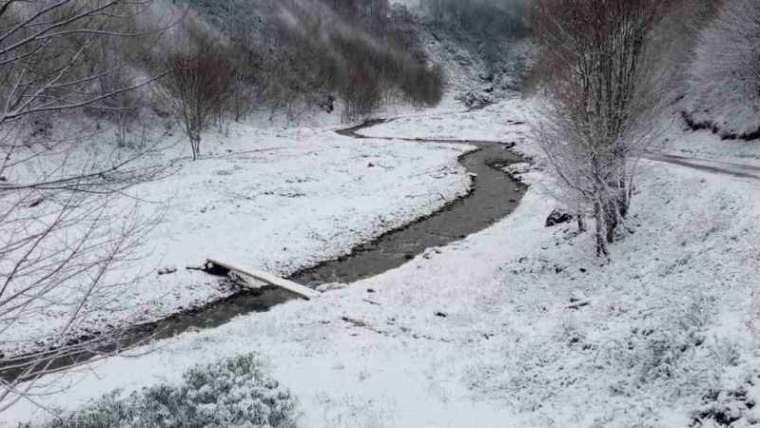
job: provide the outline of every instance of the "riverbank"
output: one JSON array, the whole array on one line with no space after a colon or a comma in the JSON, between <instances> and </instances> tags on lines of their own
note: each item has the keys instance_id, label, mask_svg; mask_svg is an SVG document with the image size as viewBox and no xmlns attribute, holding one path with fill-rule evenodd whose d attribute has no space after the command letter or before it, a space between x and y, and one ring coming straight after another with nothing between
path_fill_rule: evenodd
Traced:
<instances>
[{"instance_id":1,"label":"riverbank","mask_svg":"<svg viewBox=\"0 0 760 428\"><path fill-rule=\"evenodd\" d=\"M104 282L113 284L92 297L83 315L67 337L73 338L125 325L146 323L228 298L239 291L228 283L186 267L199 266L208 258L229 259L283 276L350 253L353 247L433 212L470 191L471 179L457 160L468 148L439 145L414 146L385 141L367 141L360 145L327 129L260 129L247 125L234 125L224 133L213 132L204 138L203 155L196 163L188 159L182 136L168 137L171 141L160 141L169 148L142 161L149 165L171 164L170 173L159 180L139 184L108 203L115 218L125 214L155 222L127 261L120 263ZM47 306L5 331L0 351L9 356L34 350L47 345L39 340L65 323L72 308L53 295L43 303ZM64 295L74 291L56 290Z\"/></svg>"},{"instance_id":2,"label":"riverbank","mask_svg":"<svg viewBox=\"0 0 760 428\"><path fill-rule=\"evenodd\" d=\"M753 180L647 161L634 198L629 235L612 247L611 261L596 259L591 235L577 235L572 224L545 228L545 215L558 206L549 193L545 174L535 169L520 176L531 186L512 215L480 232L443 247L431 249L400 267L327 294L312 302L292 301L265 313L242 316L217 329L187 333L163 342L140 357L114 357L62 379L74 388L46 399L46 404L72 410L118 387L126 392L150 385L176 382L183 371L196 364L241 353L257 352L269 372L298 397L302 427L572 426L686 426L714 421L729 413L749 425L756 416L758 354L756 274L760 266L757 183ZM10 422L45 417L45 413L26 403L11 411ZM504 106L479 119L484 127L503 118ZM528 137L515 148L523 153L538 153ZM445 133L454 134L461 122L449 121ZM672 134L686 143L691 134ZM381 131L394 134L393 121Z\"/></svg>"}]
</instances>

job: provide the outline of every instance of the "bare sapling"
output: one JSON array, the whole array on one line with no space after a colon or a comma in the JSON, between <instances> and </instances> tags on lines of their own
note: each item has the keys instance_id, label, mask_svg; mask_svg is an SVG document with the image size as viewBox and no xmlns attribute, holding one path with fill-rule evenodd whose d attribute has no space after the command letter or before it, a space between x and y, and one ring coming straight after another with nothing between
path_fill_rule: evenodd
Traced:
<instances>
[{"instance_id":1,"label":"bare sapling","mask_svg":"<svg viewBox=\"0 0 760 428\"><path fill-rule=\"evenodd\" d=\"M188 46L177 50L168 56L166 67L168 73L163 82L163 89L167 92L166 97L174 112L180 119L191 146L193 160L197 160L200 154L200 146L203 132L222 116L233 88L236 75L235 69L222 44L203 32L197 25L190 23Z\"/></svg>"}]
</instances>

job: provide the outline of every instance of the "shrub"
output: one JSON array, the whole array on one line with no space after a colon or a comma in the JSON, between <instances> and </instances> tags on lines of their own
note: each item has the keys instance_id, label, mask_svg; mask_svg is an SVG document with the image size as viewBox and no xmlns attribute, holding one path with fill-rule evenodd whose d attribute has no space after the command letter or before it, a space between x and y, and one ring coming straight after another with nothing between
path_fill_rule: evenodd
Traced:
<instances>
[{"instance_id":1,"label":"shrub","mask_svg":"<svg viewBox=\"0 0 760 428\"><path fill-rule=\"evenodd\" d=\"M409 67L400 84L402 92L407 96L409 102L416 106L433 106L438 104L442 100L445 83L444 71L440 65L436 65L430 68L423 65L418 65L415 67Z\"/></svg>"},{"instance_id":2,"label":"shrub","mask_svg":"<svg viewBox=\"0 0 760 428\"><path fill-rule=\"evenodd\" d=\"M166 62L167 74L162 84L167 91L172 107L182 122L191 144L193 159L195 161L200 153L201 133L210 126L211 122L222 115L226 106L227 97L230 93L237 74L229 58L230 54L221 43L212 39L197 27L193 26L190 33L191 45L187 50L174 52L169 55Z\"/></svg>"},{"instance_id":3,"label":"shrub","mask_svg":"<svg viewBox=\"0 0 760 428\"><path fill-rule=\"evenodd\" d=\"M263 373L258 367L254 355L248 354L224 360L207 366L198 366L185 373L180 385L160 385L137 392L123 399L117 398L115 393L109 394L94 404L72 415L50 422L45 426L49 428L158 427L260 427L284 428L295 427L295 401L288 391L279 386L278 382Z\"/></svg>"}]
</instances>

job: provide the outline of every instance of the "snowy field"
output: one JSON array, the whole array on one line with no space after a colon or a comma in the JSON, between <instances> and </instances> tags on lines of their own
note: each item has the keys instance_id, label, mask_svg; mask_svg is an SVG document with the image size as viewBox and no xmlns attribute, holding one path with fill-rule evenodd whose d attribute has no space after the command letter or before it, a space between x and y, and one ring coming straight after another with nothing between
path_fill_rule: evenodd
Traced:
<instances>
[{"instance_id":1,"label":"snowy field","mask_svg":"<svg viewBox=\"0 0 760 428\"><path fill-rule=\"evenodd\" d=\"M448 140L477 140L498 141L507 143L516 142L525 142L525 133L530 130L527 121L530 116L533 101L514 98L509 100L488 106L481 110L463 112L459 111L424 113L399 117L386 124L380 125L361 131L362 135L374 137L415 138L422 138Z\"/></svg>"},{"instance_id":2,"label":"snowy field","mask_svg":"<svg viewBox=\"0 0 760 428\"><path fill-rule=\"evenodd\" d=\"M72 390L44 398L45 405L71 410L115 388L127 391L162 382L176 382L184 370L198 363L243 352L255 352L267 363L267 369L298 397L303 427L568 427L689 426L698 415L706 425L728 414L740 427L760 421L755 402L759 397L760 297L755 292L760 261L760 182L648 162L635 196L629 236L612 247L612 261L605 264L593 256L591 235L576 236L573 226L544 227L545 216L557 206L546 190L544 174L535 169L522 177L532 185L517 211L491 228L444 248L433 249L398 269L326 294L312 302L294 301L265 312L243 316L220 328L187 334L157 344L150 353L135 358L115 357L63 377ZM314 208L326 238L339 221L362 221L355 229L381 230L377 212L399 221L438 205L438 200L406 197L424 188L448 189L448 196L463 191L467 185L453 161L455 148L370 142L363 148L316 131L257 163L256 173L248 158L207 166L197 185L215 198L184 209L188 214L179 230L190 230L203 224L201 208L215 206L219 217L260 207L239 208L213 184L221 170L267 177L276 169L290 171L288 177L308 177L310 172L295 153L311 149L331 178L310 192L283 177L266 185L278 195L303 192L368 211L339 217L340 209L327 210L303 200L298 209ZM370 130L372 135L509 140L512 130L505 120L528 120L524 103L515 100L477 112L409 120L399 120ZM247 260L281 271L291 270L290 257L316 249L335 254L345 247L320 247L321 240L278 236L273 228L256 227L249 233L259 243L296 239L289 256L269 247L268 258L246 252ZM204 257L209 250L230 251L240 247L221 245L219 237L245 230L240 224L201 232L205 239L180 235L175 247L188 249L167 264ZM25 402L4 415L8 423L43 418L46 413ZM394 179L369 181L369 174L385 174L366 167L368 153L375 163L395 167ZM255 178L240 177L235 191L259 196L263 188L245 190ZM529 140L518 141L518 150L536 156L536 146ZM672 138L684 147L694 135L673 132ZM260 139L256 147L280 147L276 140ZM193 249L186 242L204 242L216 246ZM294 198L279 196L279 204L294 204ZM400 177L421 181L410 187ZM362 238L359 232L337 242Z\"/></svg>"},{"instance_id":3,"label":"snowy field","mask_svg":"<svg viewBox=\"0 0 760 428\"><path fill-rule=\"evenodd\" d=\"M684 131L689 134L689 138L675 138L667 137L663 138L657 143L655 148L661 151L694 158L740 163L745 163L751 165L760 165L760 153L756 142L749 142L741 140L722 140L710 131L703 130L695 132ZM687 128L676 112L673 116L671 126L676 133Z\"/></svg>"},{"instance_id":4,"label":"snowy field","mask_svg":"<svg viewBox=\"0 0 760 428\"><path fill-rule=\"evenodd\" d=\"M208 257L284 275L348 253L356 245L432 212L469 191L470 179L456 158L468 149L457 146L414 145L384 141L359 141L337 135L329 129L258 129L252 126L234 125L224 134L211 132L203 139L203 157L195 163L188 158L189 147L179 136L171 137L170 148L158 158L150 157L141 161L153 165L171 165L165 177L130 188L124 195L110 202L114 217L129 216L157 221L142 240L143 244L132 256L136 262L121 263L111 278L130 278L129 283L95 296L89 303L91 310L78 325L74 334L118 324L125 320L145 322L222 298L235 292L222 286L219 280L200 272L186 270L186 266L200 266ZM27 350L33 341L65 323L72 309L63 298L62 304L49 306L6 331L1 350L7 354ZM158 275L157 270L176 270L174 274ZM39 169L53 168L43 162ZM44 202L37 210L47 209Z\"/></svg>"}]
</instances>

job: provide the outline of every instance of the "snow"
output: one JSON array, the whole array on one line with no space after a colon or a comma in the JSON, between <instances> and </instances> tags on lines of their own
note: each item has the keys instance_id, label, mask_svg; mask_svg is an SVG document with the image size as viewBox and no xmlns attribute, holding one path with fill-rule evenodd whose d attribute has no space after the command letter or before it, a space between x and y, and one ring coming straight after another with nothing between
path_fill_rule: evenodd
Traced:
<instances>
[{"instance_id":1,"label":"snow","mask_svg":"<svg viewBox=\"0 0 760 428\"><path fill-rule=\"evenodd\" d=\"M484 109L464 112L456 111L435 112L401 116L388 123L362 130L360 134L372 137L417 138L448 140L473 140L498 141L507 143L516 142L526 143L525 135L529 130L528 119L532 111L533 100L524 100L516 97L485 107Z\"/></svg>"},{"instance_id":2,"label":"snow","mask_svg":"<svg viewBox=\"0 0 760 428\"><path fill-rule=\"evenodd\" d=\"M181 136L168 137L172 142L164 154L143 161L148 164L171 164L170 174L159 180L148 182L129 189L128 194L111 203L118 216L140 200L135 216L158 221L143 240L143 246L134 257L141 262L121 265L112 275L118 278L138 277L135 282L91 302L92 312L79 324L78 332L128 320L141 322L150 321L230 295L233 291L202 272L186 270L185 266L199 266L208 258L239 263L243 266L285 276L299 270L348 253L356 245L432 212L469 191L470 179L456 158L468 149L460 146L428 145L424 146L373 140L359 142L339 135L326 128L260 129L250 125L234 125L223 133L211 132L202 143L203 157L195 163L187 157L188 150ZM27 350L32 341L50 334L67 320L69 307L54 308L24 320L5 333L3 351L9 353ZM155 269L176 268L173 274L157 275Z\"/></svg>"},{"instance_id":3,"label":"snow","mask_svg":"<svg viewBox=\"0 0 760 428\"><path fill-rule=\"evenodd\" d=\"M725 140L717 138L710 130L703 130L691 132L686 131L686 125L680 117L680 113L676 112L672 115L671 132L666 136L656 143L655 149L664 152L701 159L760 165L760 151L757 147L757 143L740 140ZM673 134L679 135L683 131L689 138L672 138Z\"/></svg>"},{"instance_id":4,"label":"snow","mask_svg":"<svg viewBox=\"0 0 760 428\"><path fill-rule=\"evenodd\" d=\"M756 295L760 231L760 182L648 161L638 185L628 226L633 231L613 247L609 263L594 257L591 235L576 236L573 225L544 228L544 218L558 204L549 196L538 150L529 138L516 141L518 150L535 157L534 168L521 176L532 186L515 212L490 228L444 248L433 249L397 269L328 293L311 302L293 301L266 312L242 316L216 329L189 333L161 342L145 355L111 358L63 378L74 388L44 399L45 404L71 410L113 389L131 390L161 382L178 382L182 371L198 363L253 350L268 364L267 370L293 392L300 402L302 427L584 426L688 426L710 391L732 390L745 385L751 398L760 400L758 338L749 326L759 318ZM514 100L476 112L401 119L366 131L373 136L508 140L530 117L530 101ZM348 168L341 185L348 186L350 174L371 174L359 166L345 166L361 150L370 150L376 156L402 156L398 164L432 162L422 169L449 167L451 153L438 146L368 142L368 148L356 149L315 131L304 144L331 160L330 169ZM45 413L25 402L3 415L8 423L44 418ZM673 129L670 135L675 147L687 147L694 135ZM748 424L760 416L756 410L744 409L740 423ZM277 154L279 162L304 168L292 151L290 159ZM453 175L453 184L462 186L459 175Z\"/></svg>"},{"instance_id":5,"label":"snow","mask_svg":"<svg viewBox=\"0 0 760 428\"><path fill-rule=\"evenodd\" d=\"M397 4L402 5L408 8L409 9L413 9L419 7L420 3L420 0L391 0L390 3L393 4Z\"/></svg>"}]
</instances>

